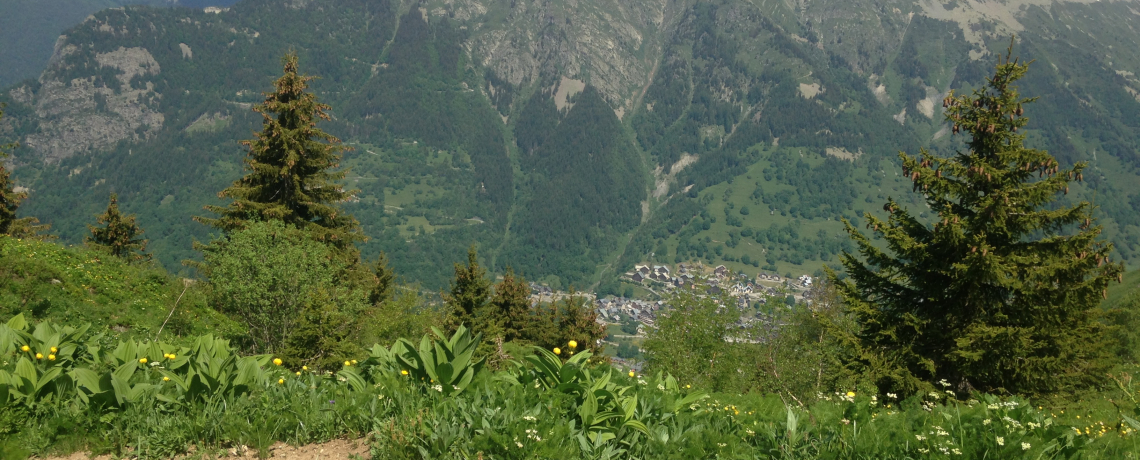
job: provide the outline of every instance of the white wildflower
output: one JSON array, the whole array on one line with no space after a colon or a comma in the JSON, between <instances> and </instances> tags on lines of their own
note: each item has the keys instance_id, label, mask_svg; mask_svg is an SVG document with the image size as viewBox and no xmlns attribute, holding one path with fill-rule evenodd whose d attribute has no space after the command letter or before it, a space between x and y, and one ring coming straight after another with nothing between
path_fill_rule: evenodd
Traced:
<instances>
[{"instance_id":1,"label":"white wildflower","mask_svg":"<svg viewBox=\"0 0 1140 460\"><path fill-rule=\"evenodd\" d=\"M1031 448L1031 444L1030 443L1022 442L1021 444L1021 448L1024 450L1028 450Z\"/></svg>"},{"instance_id":2,"label":"white wildflower","mask_svg":"<svg viewBox=\"0 0 1140 460\"><path fill-rule=\"evenodd\" d=\"M1000 436L999 436L997 437L996 438L996 443L1000 446L1004 446L1004 438Z\"/></svg>"}]
</instances>

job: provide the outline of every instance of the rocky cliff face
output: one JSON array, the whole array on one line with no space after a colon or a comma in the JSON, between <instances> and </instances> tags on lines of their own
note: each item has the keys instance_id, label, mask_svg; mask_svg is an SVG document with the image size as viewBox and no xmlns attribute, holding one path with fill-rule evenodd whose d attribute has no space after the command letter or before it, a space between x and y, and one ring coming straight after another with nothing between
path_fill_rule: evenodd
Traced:
<instances>
[{"instance_id":1,"label":"rocky cliff face","mask_svg":"<svg viewBox=\"0 0 1140 460\"><path fill-rule=\"evenodd\" d=\"M473 2L455 5L455 17L474 17L472 38L468 41L468 50L476 61L496 74L498 78L515 86L524 86L533 82L557 82L562 77L579 80L586 80L600 91L615 110L623 111L632 109L632 99L648 82L661 49L661 40L670 26L669 21L685 3L670 0L600 1L576 0L559 1L539 0L515 0L486 6ZM433 14L445 14L448 10L440 6ZM480 11L488 11L496 14L476 15Z\"/></svg>"},{"instance_id":2,"label":"rocky cliff face","mask_svg":"<svg viewBox=\"0 0 1140 460\"><path fill-rule=\"evenodd\" d=\"M396 7L418 9L425 20L447 17L468 32L464 46L470 61L495 79L484 89L492 99L501 91L525 96L536 83L552 94L559 91L563 81L587 83L595 87L620 117L647 107L637 104L658 74L669 43L700 39L678 35L678 21L697 4L692 0L439 0ZM839 58L847 67L868 79L868 87L886 104L896 92L880 79L910 34L914 35L930 24L921 19L947 24L945 40L966 49L971 59L979 59L987 53L986 40L1027 30L1024 17L1036 8L1051 11L1053 5L1085 5L1098 0L1071 0L1055 4L1052 0L967 0L947 4L930 0L763 0L744 2L727 1L715 2L737 13L721 15L723 30L749 31L750 36L733 37L741 43L755 42L756 23L762 21L798 40ZM90 56L83 43L72 43L62 36L49 64L40 77L38 88L19 87L10 91L11 98L34 106L41 129L23 140L49 163L82 152L101 150L123 140L147 139L163 127L164 115L157 107L162 97L144 77L156 77L162 69L146 48L135 46ZM954 77L953 63L947 62L939 75L922 81L924 105L900 108L933 120L936 111L927 106L948 88ZM123 36L133 32L90 18L82 27L91 27L109 36ZM740 58L746 60L764 54L766 50L742 45ZM717 88L725 96L750 89L746 83ZM322 2L285 3L290 8L323 8ZM1140 69L1116 69L1126 80ZM509 97L506 107L497 107L506 119L512 111ZM1140 8L1136 0L1122 0L1134 12ZM113 71L114 83L98 78L108 76L107 70ZM1140 99L1140 91L1127 83L1126 87ZM190 55L189 46L180 43L184 57ZM905 124L907 113L898 112L898 119Z\"/></svg>"},{"instance_id":3,"label":"rocky cliff face","mask_svg":"<svg viewBox=\"0 0 1140 460\"><path fill-rule=\"evenodd\" d=\"M122 140L143 140L162 129L165 117L157 108L162 95L154 91L153 83L136 77L153 77L161 72L160 66L146 49L138 47L128 48L121 47L111 52L93 54L93 64L101 73L95 76L70 77L78 63L72 58L80 54L80 47L66 42L66 37L61 37L60 42L47 68L39 79L39 87L34 91L26 86L20 86L10 91L14 99L33 107L39 120L39 132L26 136L24 143L42 155L44 162L53 163L81 152L96 151L107 148ZM104 80L103 75L112 75L115 80L111 82Z\"/></svg>"}]
</instances>

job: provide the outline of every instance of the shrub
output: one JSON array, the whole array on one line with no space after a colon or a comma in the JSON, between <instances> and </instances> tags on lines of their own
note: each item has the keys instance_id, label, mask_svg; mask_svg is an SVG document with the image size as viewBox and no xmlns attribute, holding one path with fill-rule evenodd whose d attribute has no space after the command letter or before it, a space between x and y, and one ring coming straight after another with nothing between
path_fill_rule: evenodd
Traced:
<instances>
[{"instance_id":1,"label":"shrub","mask_svg":"<svg viewBox=\"0 0 1140 460\"><path fill-rule=\"evenodd\" d=\"M277 221L253 223L247 229L238 231L203 248L205 262L203 266L213 288L211 303L218 309L247 326L247 347L254 352L275 352L284 350L299 326L305 324L307 337L348 337L345 328L353 327L354 319L365 310L367 293L349 283L339 283L350 266L334 255L328 246L309 237L308 233ZM305 340L289 349L291 359L307 360L325 356L331 352L330 345Z\"/></svg>"}]
</instances>

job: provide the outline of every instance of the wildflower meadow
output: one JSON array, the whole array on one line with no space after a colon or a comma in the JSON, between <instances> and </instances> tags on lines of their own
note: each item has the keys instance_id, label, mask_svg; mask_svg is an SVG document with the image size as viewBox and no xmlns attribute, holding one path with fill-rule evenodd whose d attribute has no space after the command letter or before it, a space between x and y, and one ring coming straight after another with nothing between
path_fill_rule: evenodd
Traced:
<instances>
[{"instance_id":1,"label":"wildflower meadow","mask_svg":"<svg viewBox=\"0 0 1140 460\"><path fill-rule=\"evenodd\" d=\"M347 360L337 372L287 367L272 355L239 356L225 340L206 335L182 345L154 342L118 341L112 346L88 328L28 323L19 315L0 327L0 351L4 358L0 379L0 424L5 458L80 450L136 458L167 458L189 452L207 458L239 445L263 450L278 441L301 445L343 437L367 439L373 458L590 458L1134 458L1140 450L1134 388L1130 380L1120 380L1111 403L1095 411L1039 407L1022 398L960 393L945 389L903 399L855 390L818 395L810 402L789 401L774 393L735 394L707 393L666 374L645 375L589 363L590 352L575 353L576 343L554 351L538 348L494 371L473 357L482 337L462 328L449 337L437 330L416 343L401 339L389 347L375 345L365 360Z\"/></svg>"}]
</instances>

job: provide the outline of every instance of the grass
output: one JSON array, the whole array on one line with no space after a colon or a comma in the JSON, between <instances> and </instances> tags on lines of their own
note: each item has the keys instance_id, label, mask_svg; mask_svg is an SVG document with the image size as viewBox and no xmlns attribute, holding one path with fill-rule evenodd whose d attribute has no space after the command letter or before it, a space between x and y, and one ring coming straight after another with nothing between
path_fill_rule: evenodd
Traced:
<instances>
[{"instance_id":1,"label":"grass","mask_svg":"<svg viewBox=\"0 0 1140 460\"><path fill-rule=\"evenodd\" d=\"M57 243L0 237L0 313L7 317L26 311L31 319L73 324L91 323L100 331L121 333L128 337L134 336L154 338L161 328L166 339L212 332L224 335L234 327L231 321L207 307L203 288L193 281L175 278L153 263L131 264L102 252L79 246L66 247Z\"/></svg>"},{"instance_id":2,"label":"grass","mask_svg":"<svg viewBox=\"0 0 1140 460\"><path fill-rule=\"evenodd\" d=\"M334 374L275 367L265 357L253 384L240 393L217 393L200 400L183 399L176 386L160 377L178 366L164 362L137 367L131 385L153 384L155 396L109 405L84 405L67 396L29 406L10 403L0 408L0 451L6 459L84 451L140 458L167 458L194 450L199 459L222 449L243 445L262 450L278 441L298 445L345 437L366 437L375 459L421 458L645 458L664 459L713 458L745 459L760 458L1057 458L1132 459L1140 449L1133 387L1102 393L1102 403L1049 406L1020 399L942 391L905 398L842 390L798 403L770 394L705 394L667 376L629 375L605 366L583 367L568 387L540 386L541 368L511 364L501 370L482 370L464 391L448 396L385 365L374 357ZM615 420L639 422L605 430L588 414L600 408L573 385L611 387L627 410ZM196 359L183 349L181 359ZM12 371L11 359L2 369Z\"/></svg>"},{"instance_id":3,"label":"grass","mask_svg":"<svg viewBox=\"0 0 1140 460\"><path fill-rule=\"evenodd\" d=\"M1140 270L1125 273L1123 283L1109 283L1107 299L1102 302L1102 307L1108 309L1120 305L1123 301L1140 292Z\"/></svg>"}]
</instances>

